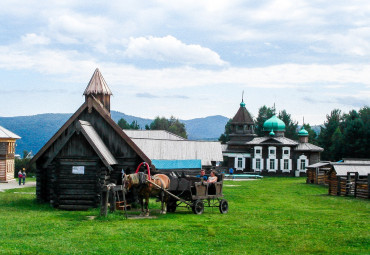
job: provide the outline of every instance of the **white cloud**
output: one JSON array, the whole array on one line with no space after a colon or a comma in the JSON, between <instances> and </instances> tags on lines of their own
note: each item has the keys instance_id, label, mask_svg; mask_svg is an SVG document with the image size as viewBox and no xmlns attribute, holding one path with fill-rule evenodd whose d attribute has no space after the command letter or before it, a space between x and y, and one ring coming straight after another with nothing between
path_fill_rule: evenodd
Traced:
<instances>
[{"instance_id":1,"label":"white cloud","mask_svg":"<svg viewBox=\"0 0 370 255\"><path fill-rule=\"evenodd\" d=\"M37 35L34 33L30 33L21 37L22 42L26 44L37 45L46 45L50 43L50 39L46 37L41 35Z\"/></svg>"},{"instance_id":2,"label":"white cloud","mask_svg":"<svg viewBox=\"0 0 370 255\"><path fill-rule=\"evenodd\" d=\"M210 65L216 65L221 66L226 64L217 53L207 48L197 45L192 44L188 45L184 43L172 36L168 35L168 36L159 38L150 36L148 37L130 38L125 54L130 58L140 58L173 63L191 64Z\"/></svg>"},{"instance_id":3,"label":"white cloud","mask_svg":"<svg viewBox=\"0 0 370 255\"><path fill-rule=\"evenodd\" d=\"M362 84L368 87L369 81L370 65L352 64L325 65L311 64L307 65L297 64L280 64L262 67L235 67L227 66L217 70L209 69L198 69L194 67L186 66L158 69L143 69L130 65L106 61L100 61L94 58L80 54L78 51L67 51L43 49L38 49L31 51L26 51L13 47L0 46L0 68L11 70L27 70L56 75L69 73L68 77L79 77L83 74L90 73L97 67L102 67L113 83L133 86L144 89L155 89L178 88L206 86L219 84L242 85L247 87L266 88L288 88L314 86L326 86L333 83L337 86L349 84ZM143 45L138 46L138 51L132 50L131 54L150 54L151 49L147 44L149 40L144 38ZM192 54L198 50L205 50L198 45L193 52L193 47L179 42L179 50L184 50ZM153 49L164 49L160 41ZM196 56L192 56L191 60L197 64ZM215 63L209 60L200 63ZM154 52L151 57L162 52ZM176 47L169 51L175 51Z\"/></svg>"}]
</instances>

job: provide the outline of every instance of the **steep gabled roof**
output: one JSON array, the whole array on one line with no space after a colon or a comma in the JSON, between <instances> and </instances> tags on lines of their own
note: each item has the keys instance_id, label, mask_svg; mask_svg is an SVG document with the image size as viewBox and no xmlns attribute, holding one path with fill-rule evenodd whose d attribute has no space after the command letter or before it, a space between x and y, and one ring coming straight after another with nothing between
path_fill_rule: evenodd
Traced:
<instances>
[{"instance_id":1,"label":"steep gabled roof","mask_svg":"<svg viewBox=\"0 0 370 255\"><path fill-rule=\"evenodd\" d=\"M109 114L103 107L99 101L93 97L89 97L81 106L56 133L39 151L32 159L30 163L31 164L37 161L63 133L78 117L86 108L90 108L88 109L94 108L100 115L114 130L123 140L127 142L130 147L147 163L151 164L151 161L138 146L134 143L110 117Z\"/></svg>"},{"instance_id":2,"label":"steep gabled roof","mask_svg":"<svg viewBox=\"0 0 370 255\"><path fill-rule=\"evenodd\" d=\"M297 147L296 146L295 151L315 151L320 152L324 151L324 149L318 146L314 145L310 143L299 143Z\"/></svg>"},{"instance_id":3,"label":"steep gabled roof","mask_svg":"<svg viewBox=\"0 0 370 255\"><path fill-rule=\"evenodd\" d=\"M370 164L361 164L343 163L331 163L331 164L336 172L337 174L337 176L344 176L348 174L346 173L353 172L351 173L356 172L361 176L368 176L366 175L370 174Z\"/></svg>"},{"instance_id":4,"label":"steep gabled roof","mask_svg":"<svg viewBox=\"0 0 370 255\"><path fill-rule=\"evenodd\" d=\"M254 124L254 123L253 119L248 111L245 106L245 104L243 101L240 105L240 107L233 119L231 123L238 124Z\"/></svg>"},{"instance_id":5,"label":"steep gabled roof","mask_svg":"<svg viewBox=\"0 0 370 255\"><path fill-rule=\"evenodd\" d=\"M322 162L318 162L314 164L307 166L305 167L308 168L318 168L324 166L330 166L330 162L328 161L320 161Z\"/></svg>"},{"instance_id":6,"label":"steep gabled roof","mask_svg":"<svg viewBox=\"0 0 370 255\"><path fill-rule=\"evenodd\" d=\"M165 130L133 130L123 129L123 130L131 139L136 138L158 139L161 140L186 140L186 139L182 137Z\"/></svg>"},{"instance_id":7,"label":"steep gabled roof","mask_svg":"<svg viewBox=\"0 0 370 255\"><path fill-rule=\"evenodd\" d=\"M79 127L82 133L94 150L98 155L102 161L108 168L108 169L112 170L111 165L119 164L118 163L105 144L92 125L87 121L79 120L78 123L79 123Z\"/></svg>"},{"instance_id":8,"label":"steep gabled roof","mask_svg":"<svg viewBox=\"0 0 370 255\"><path fill-rule=\"evenodd\" d=\"M20 139L21 137L8 130L1 126L0 127L0 138L11 139Z\"/></svg>"},{"instance_id":9,"label":"steep gabled roof","mask_svg":"<svg viewBox=\"0 0 370 255\"><path fill-rule=\"evenodd\" d=\"M277 144L293 146L297 145L299 144L295 141L285 137L256 137L258 138L254 138L252 141L245 143L251 145L272 144Z\"/></svg>"},{"instance_id":10,"label":"steep gabled roof","mask_svg":"<svg viewBox=\"0 0 370 255\"><path fill-rule=\"evenodd\" d=\"M97 67L96 69L90 80L90 81L85 90L83 94L83 95L87 95L94 94L92 95L101 94L108 95L112 95L112 93L104 79L101 73Z\"/></svg>"}]
</instances>

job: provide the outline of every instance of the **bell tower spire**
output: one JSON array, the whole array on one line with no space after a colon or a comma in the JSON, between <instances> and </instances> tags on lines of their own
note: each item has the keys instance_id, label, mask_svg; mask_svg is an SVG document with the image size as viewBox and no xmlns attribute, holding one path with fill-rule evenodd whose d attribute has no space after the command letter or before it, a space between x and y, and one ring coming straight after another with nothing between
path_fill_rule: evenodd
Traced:
<instances>
[{"instance_id":1,"label":"bell tower spire","mask_svg":"<svg viewBox=\"0 0 370 255\"><path fill-rule=\"evenodd\" d=\"M83 94L84 96L85 94L85 101L87 101L89 96L92 96L96 98L104 107L109 113L110 111L110 97L112 93L98 68L96 68L96 69L90 80L90 81L85 90Z\"/></svg>"}]
</instances>

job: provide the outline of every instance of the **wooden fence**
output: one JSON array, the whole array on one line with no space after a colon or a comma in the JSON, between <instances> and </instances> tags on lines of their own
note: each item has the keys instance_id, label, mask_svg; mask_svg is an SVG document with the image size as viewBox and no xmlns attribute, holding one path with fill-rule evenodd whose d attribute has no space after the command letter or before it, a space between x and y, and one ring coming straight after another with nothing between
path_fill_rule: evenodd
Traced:
<instances>
[{"instance_id":1,"label":"wooden fence","mask_svg":"<svg viewBox=\"0 0 370 255\"><path fill-rule=\"evenodd\" d=\"M348 172L346 176L337 176L333 170L329 177L329 195L347 196L351 196L361 198L370 199L370 173L366 176L361 176L356 172Z\"/></svg>"}]
</instances>

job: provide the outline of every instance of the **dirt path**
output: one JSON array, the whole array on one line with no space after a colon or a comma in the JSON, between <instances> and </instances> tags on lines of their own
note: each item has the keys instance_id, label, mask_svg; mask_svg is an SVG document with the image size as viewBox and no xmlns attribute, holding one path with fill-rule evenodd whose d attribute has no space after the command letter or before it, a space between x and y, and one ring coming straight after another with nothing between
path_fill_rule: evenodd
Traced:
<instances>
[{"instance_id":1,"label":"dirt path","mask_svg":"<svg viewBox=\"0 0 370 255\"><path fill-rule=\"evenodd\" d=\"M0 183L0 192L3 192L4 190L11 189L21 188L28 187L34 187L36 186L36 182L27 182L27 178L26 181L25 185L19 185L18 180L14 181L11 181L7 183Z\"/></svg>"}]
</instances>

